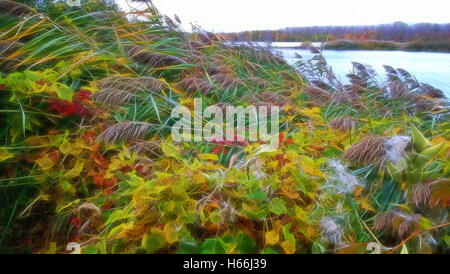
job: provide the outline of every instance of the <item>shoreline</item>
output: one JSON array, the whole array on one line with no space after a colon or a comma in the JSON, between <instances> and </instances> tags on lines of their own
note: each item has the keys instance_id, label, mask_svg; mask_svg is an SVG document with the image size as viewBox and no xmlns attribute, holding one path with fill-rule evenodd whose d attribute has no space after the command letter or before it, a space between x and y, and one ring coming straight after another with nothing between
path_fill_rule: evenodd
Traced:
<instances>
[{"instance_id":1,"label":"shoreline","mask_svg":"<svg viewBox=\"0 0 450 274\"><path fill-rule=\"evenodd\" d=\"M337 40L335 41L323 42L323 49L326 50L353 51L392 51L415 52L440 53L450 53L450 47L448 50L444 50L420 49L414 48L415 42L407 42L403 43L390 41L385 41L373 40L365 41ZM321 47L316 45L322 42L318 42L273 42L251 41L245 42L229 42L234 43L249 43L262 45L267 43L267 46L272 48L289 49L295 49L308 50L312 48L317 48ZM287 44L282 46L278 45L271 45L274 44L278 44L280 43L285 43ZM295 44L297 43L300 45L288 45L291 44ZM307 43L306 45L302 45L303 43Z\"/></svg>"}]
</instances>

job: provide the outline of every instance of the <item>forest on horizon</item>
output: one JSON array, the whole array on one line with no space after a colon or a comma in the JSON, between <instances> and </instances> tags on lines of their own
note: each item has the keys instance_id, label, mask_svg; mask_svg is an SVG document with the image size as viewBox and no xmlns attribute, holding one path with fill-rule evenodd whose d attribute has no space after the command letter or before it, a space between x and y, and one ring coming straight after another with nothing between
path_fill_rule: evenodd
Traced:
<instances>
[{"instance_id":1,"label":"forest on horizon","mask_svg":"<svg viewBox=\"0 0 450 274\"><path fill-rule=\"evenodd\" d=\"M407 42L426 37L438 37L450 39L450 23L445 24L425 23L409 24L402 22L396 22L391 24L372 25L360 26L319 26L297 27L290 27L278 30L259 30L238 32L226 33L221 34L229 39L237 41L243 40L258 41L297 42L301 42L305 41L314 42L330 41L339 39L358 40L379 40L401 42Z\"/></svg>"}]
</instances>

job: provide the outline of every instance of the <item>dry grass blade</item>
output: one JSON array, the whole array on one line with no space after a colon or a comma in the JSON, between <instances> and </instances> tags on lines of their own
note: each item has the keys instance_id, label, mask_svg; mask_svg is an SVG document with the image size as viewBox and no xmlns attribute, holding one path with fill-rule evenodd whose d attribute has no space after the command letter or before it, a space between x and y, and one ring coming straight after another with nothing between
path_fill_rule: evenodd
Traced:
<instances>
[{"instance_id":1,"label":"dry grass blade","mask_svg":"<svg viewBox=\"0 0 450 274\"><path fill-rule=\"evenodd\" d=\"M0 41L0 56L2 55L4 56L11 53L15 51L19 48L23 46L23 44L19 42L6 42Z\"/></svg>"},{"instance_id":2,"label":"dry grass blade","mask_svg":"<svg viewBox=\"0 0 450 274\"><path fill-rule=\"evenodd\" d=\"M361 86L356 85L352 84L348 85L344 85L343 88L345 92L360 94L364 92L365 89Z\"/></svg>"},{"instance_id":3,"label":"dry grass blade","mask_svg":"<svg viewBox=\"0 0 450 274\"><path fill-rule=\"evenodd\" d=\"M258 108L263 106L267 107L267 113L270 113L272 105L273 106L282 107L288 104L292 104L292 102L287 98L279 94L278 94L271 92L262 92L256 95L251 94L244 97L243 100L249 103Z\"/></svg>"},{"instance_id":4,"label":"dry grass blade","mask_svg":"<svg viewBox=\"0 0 450 274\"><path fill-rule=\"evenodd\" d=\"M383 67L389 80L392 81L399 80L399 75L397 71L392 67L387 65L383 65Z\"/></svg>"},{"instance_id":5,"label":"dry grass blade","mask_svg":"<svg viewBox=\"0 0 450 274\"><path fill-rule=\"evenodd\" d=\"M331 87L329 85L322 81L318 80L311 80L311 84L316 87L325 91L331 90Z\"/></svg>"},{"instance_id":6,"label":"dry grass blade","mask_svg":"<svg viewBox=\"0 0 450 274\"><path fill-rule=\"evenodd\" d=\"M411 201L414 205L418 207L426 205L430 199L431 191L429 185L425 183L420 183L422 184L416 184L414 185L410 188L405 191L404 196L405 199L409 199L409 197L411 197Z\"/></svg>"},{"instance_id":7,"label":"dry grass blade","mask_svg":"<svg viewBox=\"0 0 450 274\"><path fill-rule=\"evenodd\" d=\"M101 102L105 104L112 105L120 105L128 103L130 99L140 91L147 90L154 91L158 91L162 89L164 84L157 79L150 77L142 77L136 78L120 76L113 76L104 79L100 81L98 85L101 89L100 91L95 93L92 97L94 101Z\"/></svg>"},{"instance_id":8,"label":"dry grass blade","mask_svg":"<svg viewBox=\"0 0 450 274\"><path fill-rule=\"evenodd\" d=\"M354 92L347 92L342 91L334 93L331 96L331 101L332 101L337 104L345 104L353 106L360 106L361 104L360 98L358 94Z\"/></svg>"},{"instance_id":9,"label":"dry grass blade","mask_svg":"<svg viewBox=\"0 0 450 274\"><path fill-rule=\"evenodd\" d=\"M97 141L100 142L114 143L117 142L127 142L144 138L148 131L151 124L140 122L122 122L114 125L110 127L104 131L97 137Z\"/></svg>"},{"instance_id":10,"label":"dry grass blade","mask_svg":"<svg viewBox=\"0 0 450 274\"><path fill-rule=\"evenodd\" d=\"M381 163L383 162L385 157L384 138L380 136L372 135L368 135L358 142L354 144L345 151L342 157L342 160L353 163L357 163L366 165L367 164L379 161Z\"/></svg>"},{"instance_id":11,"label":"dry grass blade","mask_svg":"<svg viewBox=\"0 0 450 274\"><path fill-rule=\"evenodd\" d=\"M356 122L349 116L341 116L336 118L334 118L331 122L330 120L329 126L334 130L340 131L343 132L348 132L355 128L356 124Z\"/></svg>"},{"instance_id":12,"label":"dry grass blade","mask_svg":"<svg viewBox=\"0 0 450 274\"><path fill-rule=\"evenodd\" d=\"M0 13L3 13L18 16L34 14L36 13L36 11L28 6L24 4L14 1L4 0L0 0Z\"/></svg>"},{"instance_id":13,"label":"dry grass blade","mask_svg":"<svg viewBox=\"0 0 450 274\"><path fill-rule=\"evenodd\" d=\"M305 90L305 92L315 105L319 106L323 106L329 103L331 99L331 95L326 91L322 89L315 87L307 87Z\"/></svg>"},{"instance_id":14,"label":"dry grass blade","mask_svg":"<svg viewBox=\"0 0 450 274\"><path fill-rule=\"evenodd\" d=\"M198 33L197 36L197 40L202 44L206 46L213 44L215 42L219 41L218 37L214 34L210 32L207 32L203 33Z\"/></svg>"},{"instance_id":15,"label":"dry grass blade","mask_svg":"<svg viewBox=\"0 0 450 274\"><path fill-rule=\"evenodd\" d=\"M150 42L157 41L161 40L161 37L159 35L153 34L142 34L144 35L139 35L137 38L141 39L139 40Z\"/></svg>"},{"instance_id":16,"label":"dry grass blade","mask_svg":"<svg viewBox=\"0 0 450 274\"><path fill-rule=\"evenodd\" d=\"M271 92L262 92L258 94L262 101L266 103L269 103L273 105L279 106L283 106L287 104L292 104L292 102L287 98L281 95Z\"/></svg>"},{"instance_id":17,"label":"dry grass blade","mask_svg":"<svg viewBox=\"0 0 450 274\"><path fill-rule=\"evenodd\" d=\"M410 93L407 88L405 84L399 81L392 81L388 83L387 90L385 89L384 91L388 94L390 98L394 98L405 97L409 95L410 95Z\"/></svg>"},{"instance_id":18,"label":"dry grass blade","mask_svg":"<svg viewBox=\"0 0 450 274\"><path fill-rule=\"evenodd\" d=\"M287 98L281 95L271 92L262 92L256 95L249 95L244 97L243 99L249 103L254 105L257 106L267 105L268 106L272 105L281 107L287 104L292 104L292 102Z\"/></svg>"},{"instance_id":19,"label":"dry grass blade","mask_svg":"<svg viewBox=\"0 0 450 274\"><path fill-rule=\"evenodd\" d=\"M235 88L238 86L239 82L235 77L229 74L218 73L220 74L213 75L211 78L212 81L218 83L221 87L226 88Z\"/></svg>"},{"instance_id":20,"label":"dry grass blade","mask_svg":"<svg viewBox=\"0 0 450 274\"><path fill-rule=\"evenodd\" d=\"M268 88L269 85L268 82L261 78L257 77L250 77L249 79L248 77L248 81L252 83L257 89L264 89Z\"/></svg>"},{"instance_id":21,"label":"dry grass blade","mask_svg":"<svg viewBox=\"0 0 450 274\"><path fill-rule=\"evenodd\" d=\"M392 229L392 221L395 215L391 212L379 212L374 218L374 229L378 231L381 231L388 230Z\"/></svg>"},{"instance_id":22,"label":"dry grass blade","mask_svg":"<svg viewBox=\"0 0 450 274\"><path fill-rule=\"evenodd\" d=\"M445 95L443 91L439 89L433 88L429 89L424 93L425 96L436 99L441 99L445 98Z\"/></svg>"},{"instance_id":23,"label":"dry grass blade","mask_svg":"<svg viewBox=\"0 0 450 274\"><path fill-rule=\"evenodd\" d=\"M145 89L155 91L161 90L164 85L161 81L155 78L146 76L147 77L140 77L136 78L123 76L112 76L101 80L98 85L102 89L110 88L113 89Z\"/></svg>"},{"instance_id":24,"label":"dry grass blade","mask_svg":"<svg viewBox=\"0 0 450 274\"><path fill-rule=\"evenodd\" d=\"M351 84L363 87L367 87L368 84L367 81L366 81L360 77L354 74L347 74L347 79L348 77Z\"/></svg>"},{"instance_id":25,"label":"dry grass blade","mask_svg":"<svg viewBox=\"0 0 450 274\"><path fill-rule=\"evenodd\" d=\"M135 90L126 91L124 90L120 90L109 88L105 88L107 89L102 89L101 91L97 92L92 95L92 99L96 102L104 103L104 104L113 106L117 106L122 105L128 103L135 94L134 92Z\"/></svg>"},{"instance_id":26,"label":"dry grass blade","mask_svg":"<svg viewBox=\"0 0 450 274\"><path fill-rule=\"evenodd\" d=\"M159 141L141 141L143 142L138 142L131 146L129 150L131 151L129 152L135 152L138 154L142 154L150 158L156 158L160 156L163 153L161 147L161 142Z\"/></svg>"},{"instance_id":27,"label":"dry grass blade","mask_svg":"<svg viewBox=\"0 0 450 274\"><path fill-rule=\"evenodd\" d=\"M181 47L181 48L191 50L196 51L200 50L205 47L205 45L199 42L195 41L189 41L187 42L182 44Z\"/></svg>"},{"instance_id":28,"label":"dry grass blade","mask_svg":"<svg viewBox=\"0 0 450 274\"><path fill-rule=\"evenodd\" d=\"M230 74L234 73L233 69L231 68L226 64L221 61L214 61L206 65L208 73L213 75L216 74L226 74L230 75Z\"/></svg>"},{"instance_id":29,"label":"dry grass blade","mask_svg":"<svg viewBox=\"0 0 450 274\"><path fill-rule=\"evenodd\" d=\"M14 52L18 49L23 46L23 44L19 42L10 42L0 41L0 70L5 71L7 71L15 68L15 66L21 61L17 58L10 58L7 56L11 54Z\"/></svg>"},{"instance_id":30,"label":"dry grass blade","mask_svg":"<svg viewBox=\"0 0 450 274\"><path fill-rule=\"evenodd\" d=\"M137 62L151 67L158 68L175 65L184 64L188 64L184 59L174 56L165 54L146 51L144 47L133 45L131 46L125 46L128 55L134 59Z\"/></svg>"},{"instance_id":31,"label":"dry grass blade","mask_svg":"<svg viewBox=\"0 0 450 274\"><path fill-rule=\"evenodd\" d=\"M399 68L397 70L403 78L407 81L415 81L414 77L407 71L405 69Z\"/></svg>"},{"instance_id":32,"label":"dry grass blade","mask_svg":"<svg viewBox=\"0 0 450 274\"><path fill-rule=\"evenodd\" d=\"M211 91L213 87L212 84L202 79L193 77L187 77L177 83L177 87L190 93L193 92L199 91L203 94L206 94Z\"/></svg>"}]
</instances>

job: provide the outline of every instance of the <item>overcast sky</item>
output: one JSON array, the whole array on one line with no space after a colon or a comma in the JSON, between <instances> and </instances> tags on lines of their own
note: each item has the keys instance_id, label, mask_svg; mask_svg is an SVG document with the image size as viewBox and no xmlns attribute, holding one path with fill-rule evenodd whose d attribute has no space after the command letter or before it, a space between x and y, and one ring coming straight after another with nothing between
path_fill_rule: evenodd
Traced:
<instances>
[{"instance_id":1,"label":"overcast sky","mask_svg":"<svg viewBox=\"0 0 450 274\"><path fill-rule=\"evenodd\" d=\"M247 30L278 29L288 27L307 26L342 25L370 25L402 21L408 23L428 22L435 23L450 23L450 0L321 0L153 0L153 2L161 12L173 18L174 14L178 15L186 28L190 31L190 23L198 24L204 29L217 32L230 32ZM129 0L117 0L123 9L128 10L127 1L136 8L144 4L133 3Z\"/></svg>"}]
</instances>

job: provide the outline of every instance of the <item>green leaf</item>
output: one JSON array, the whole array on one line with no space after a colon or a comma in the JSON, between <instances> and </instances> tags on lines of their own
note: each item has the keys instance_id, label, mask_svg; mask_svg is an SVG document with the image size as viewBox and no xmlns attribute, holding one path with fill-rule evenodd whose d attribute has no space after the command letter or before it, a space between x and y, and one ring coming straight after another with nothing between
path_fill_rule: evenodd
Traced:
<instances>
[{"instance_id":1,"label":"green leaf","mask_svg":"<svg viewBox=\"0 0 450 274\"><path fill-rule=\"evenodd\" d=\"M319 243L318 242L314 242L312 246L312 254L321 254L325 253L326 249Z\"/></svg>"},{"instance_id":2,"label":"green leaf","mask_svg":"<svg viewBox=\"0 0 450 274\"><path fill-rule=\"evenodd\" d=\"M74 95L74 91L70 88L68 86L64 85L61 84L60 86L59 84L55 91L60 99L66 100L70 102L72 101L72 96Z\"/></svg>"},{"instance_id":3,"label":"green leaf","mask_svg":"<svg viewBox=\"0 0 450 274\"><path fill-rule=\"evenodd\" d=\"M147 234L143 237L141 245L145 249L147 253L152 253L157 250L161 248L164 244L164 238L162 234L163 233L153 232L151 234Z\"/></svg>"},{"instance_id":4,"label":"green leaf","mask_svg":"<svg viewBox=\"0 0 450 274\"><path fill-rule=\"evenodd\" d=\"M237 250L240 252L238 253L245 254L254 253L255 251L256 245L253 239L248 235L244 233L241 233L237 238L238 243Z\"/></svg>"},{"instance_id":5,"label":"green leaf","mask_svg":"<svg viewBox=\"0 0 450 274\"><path fill-rule=\"evenodd\" d=\"M260 201L266 198L267 196L267 195L264 191L260 190L256 190L246 195L246 197L252 200L259 201Z\"/></svg>"},{"instance_id":6,"label":"green leaf","mask_svg":"<svg viewBox=\"0 0 450 274\"><path fill-rule=\"evenodd\" d=\"M178 247L176 253L179 254L197 254L201 251L200 250L198 243L195 240L191 239L185 239L178 242Z\"/></svg>"},{"instance_id":7,"label":"green leaf","mask_svg":"<svg viewBox=\"0 0 450 274\"><path fill-rule=\"evenodd\" d=\"M201 254L224 254L225 252L222 241L220 238L209 238L204 241L201 246L200 251Z\"/></svg>"},{"instance_id":8,"label":"green leaf","mask_svg":"<svg viewBox=\"0 0 450 274\"><path fill-rule=\"evenodd\" d=\"M97 245L92 245L82 249L83 254L96 254L98 253L98 249Z\"/></svg>"},{"instance_id":9,"label":"green leaf","mask_svg":"<svg viewBox=\"0 0 450 274\"><path fill-rule=\"evenodd\" d=\"M403 244L402 247L400 254L408 254L408 250L405 244Z\"/></svg>"},{"instance_id":10,"label":"green leaf","mask_svg":"<svg viewBox=\"0 0 450 274\"><path fill-rule=\"evenodd\" d=\"M267 247L260 253L265 254L278 254L275 250L270 247Z\"/></svg>"},{"instance_id":11,"label":"green leaf","mask_svg":"<svg viewBox=\"0 0 450 274\"><path fill-rule=\"evenodd\" d=\"M266 217L267 217L267 210L263 209L258 209L260 210L254 211L243 210L243 211L249 218L258 219L262 219Z\"/></svg>"},{"instance_id":12,"label":"green leaf","mask_svg":"<svg viewBox=\"0 0 450 274\"><path fill-rule=\"evenodd\" d=\"M111 213L111 214L108 218L105 224L106 225L113 223L116 221L130 217L129 216L129 214L127 214L122 210L116 210Z\"/></svg>"},{"instance_id":13,"label":"green leaf","mask_svg":"<svg viewBox=\"0 0 450 274\"><path fill-rule=\"evenodd\" d=\"M279 215L283 214L287 212L287 209L283 200L279 198L275 198L271 200L269 206L269 211L270 211L278 215Z\"/></svg>"},{"instance_id":14,"label":"green leaf","mask_svg":"<svg viewBox=\"0 0 450 274\"><path fill-rule=\"evenodd\" d=\"M328 158L333 158L338 156L342 154L342 152L336 148L334 147L328 147L324 150L323 155Z\"/></svg>"}]
</instances>

